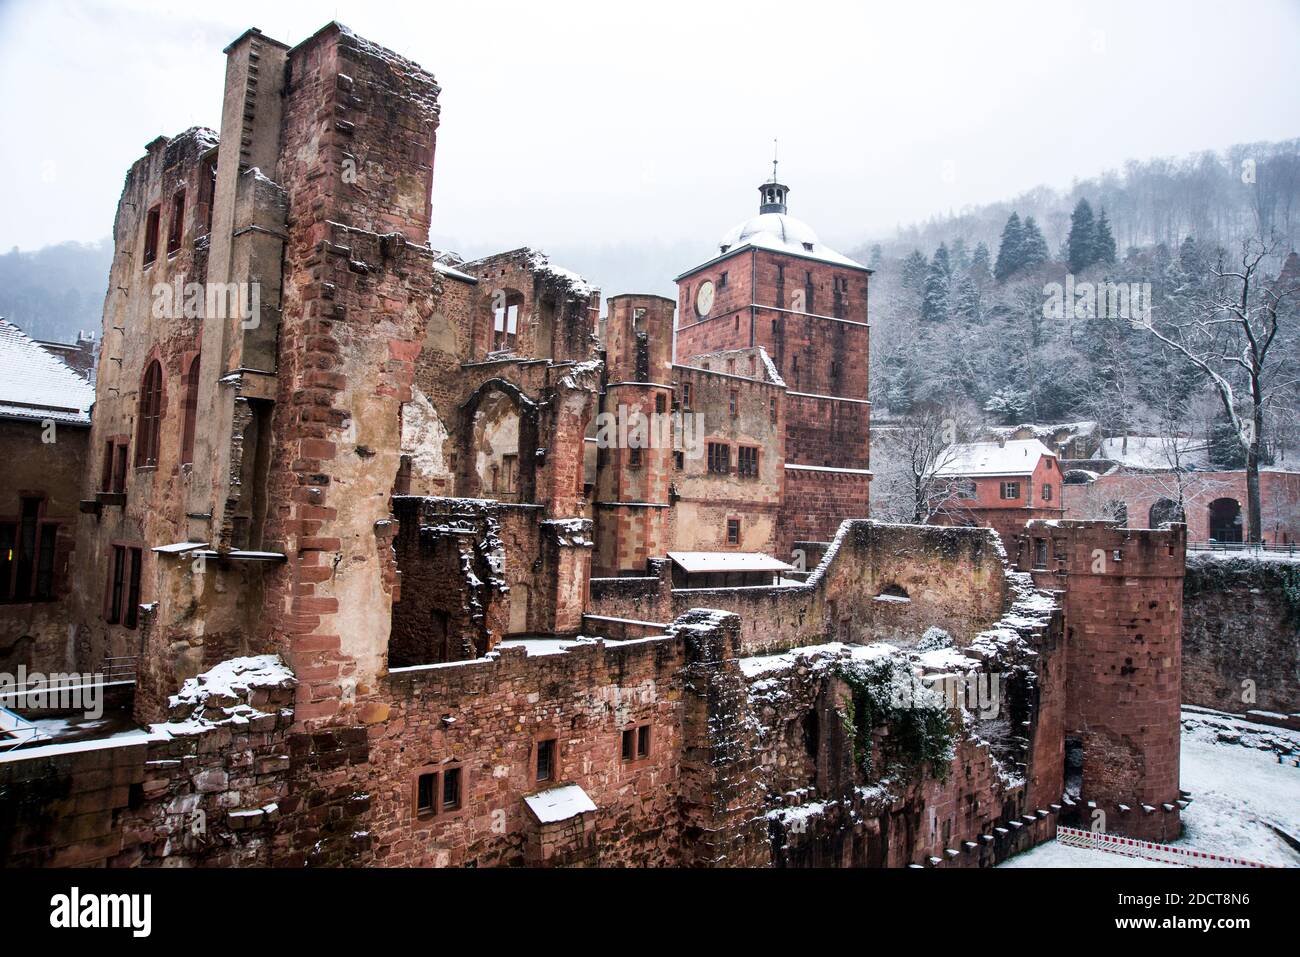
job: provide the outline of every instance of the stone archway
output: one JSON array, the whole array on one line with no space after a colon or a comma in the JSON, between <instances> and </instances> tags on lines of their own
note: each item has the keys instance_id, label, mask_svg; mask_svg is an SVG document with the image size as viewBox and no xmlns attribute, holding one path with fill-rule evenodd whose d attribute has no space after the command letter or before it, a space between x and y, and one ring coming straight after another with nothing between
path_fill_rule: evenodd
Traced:
<instances>
[{"instance_id":1,"label":"stone archway","mask_svg":"<svg viewBox=\"0 0 1300 957\"><path fill-rule=\"evenodd\" d=\"M1159 498L1150 508L1148 518L1148 527L1152 529L1158 529L1167 524L1176 523L1185 523L1186 519L1182 508L1174 500L1166 498Z\"/></svg>"},{"instance_id":2,"label":"stone archway","mask_svg":"<svg viewBox=\"0 0 1300 957\"><path fill-rule=\"evenodd\" d=\"M535 502L538 429L538 406L513 384L501 379L492 379L482 385L461 408L460 432L462 453L459 458L458 477L458 494L466 497L485 498L506 502L531 503Z\"/></svg>"},{"instance_id":3,"label":"stone archway","mask_svg":"<svg viewBox=\"0 0 1300 957\"><path fill-rule=\"evenodd\" d=\"M1240 503L1234 499L1225 497L1213 500L1208 506L1209 526L1209 536L1214 541L1228 543L1240 543L1244 541L1244 521Z\"/></svg>"}]
</instances>

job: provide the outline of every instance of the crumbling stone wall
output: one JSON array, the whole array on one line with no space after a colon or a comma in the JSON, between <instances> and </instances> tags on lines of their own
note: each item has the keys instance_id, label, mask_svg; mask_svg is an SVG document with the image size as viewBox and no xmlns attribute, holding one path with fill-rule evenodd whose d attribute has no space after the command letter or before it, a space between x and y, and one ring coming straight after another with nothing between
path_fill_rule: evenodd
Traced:
<instances>
[{"instance_id":1,"label":"crumbling stone wall","mask_svg":"<svg viewBox=\"0 0 1300 957\"><path fill-rule=\"evenodd\" d=\"M832 639L846 641L887 640L906 645L915 644L931 625L941 628L966 641L1001 618L1008 597L1003 550L990 530L888 525L866 521L845 521L818 569L805 584L723 589L651 589L603 583L592 592L591 613L666 623L693 607L717 607L741 615L742 641L746 654L791 648Z\"/></svg>"},{"instance_id":2,"label":"crumbling stone wall","mask_svg":"<svg viewBox=\"0 0 1300 957\"><path fill-rule=\"evenodd\" d=\"M1239 713L1251 710L1293 713L1300 705L1300 563L1282 558L1193 554L1188 555L1183 595L1182 702Z\"/></svg>"},{"instance_id":3,"label":"crumbling stone wall","mask_svg":"<svg viewBox=\"0 0 1300 957\"><path fill-rule=\"evenodd\" d=\"M294 678L275 656L231 660L188 684L172 699L170 721L152 726L147 732L99 740L0 753L0 866L248 866L272 864L271 837L280 819L289 781L288 731L291 726Z\"/></svg>"}]
</instances>

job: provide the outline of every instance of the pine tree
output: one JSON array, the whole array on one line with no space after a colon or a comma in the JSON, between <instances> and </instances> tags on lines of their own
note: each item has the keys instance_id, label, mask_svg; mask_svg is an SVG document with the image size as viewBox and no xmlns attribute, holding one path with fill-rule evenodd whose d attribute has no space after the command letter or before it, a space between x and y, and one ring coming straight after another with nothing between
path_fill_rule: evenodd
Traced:
<instances>
[{"instance_id":1,"label":"pine tree","mask_svg":"<svg viewBox=\"0 0 1300 957\"><path fill-rule=\"evenodd\" d=\"M992 270L990 253L987 245L982 241L976 246L968 272L977 283L984 283L992 279Z\"/></svg>"},{"instance_id":2,"label":"pine tree","mask_svg":"<svg viewBox=\"0 0 1300 957\"><path fill-rule=\"evenodd\" d=\"M1094 254L1096 263L1113 264L1116 258L1116 244L1104 207L1100 212L1095 229Z\"/></svg>"},{"instance_id":3,"label":"pine tree","mask_svg":"<svg viewBox=\"0 0 1300 957\"><path fill-rule=\"evenodd\" d=\"M1023 229L1018 214L1014 212L1009 217L1002 233L994 274L997 281L1003 281L1020 268L1023 263Z\"/></svg>"},{"instance_id":4,"label":"pine tree","mask_svg":"<svg viewBox=\"0 0 1300 957\"><path fill-rule=\"evenodd\" d=\"M874 244L871 249L868 268L875 270L880 269L883 263L883 256L882 247L878 244Z\"/></svg>"},{"instance_id":5,"label":"pine tree","mask_svg":"<svg viewBox=\"0 0 1300 957\"><path fill-rule=\"evenodd\" d=\"M924 285L921 314L923 320L931 322L941 322L949 319L949 285L951 277L951 270L947 246L941 243L935 254L927 272Z\"/></svg>"},{"instance_id":6,"label":"pine tree","mask_svg":"<svg viewBox=\"0 0 1300 957\"><path fill-rule=\"evenodd\" d=\"M952 313L971 323L980 324L983 319L983 306L978 285L970 273L966 273L958 279L953 298Z\"/></svg>"},{"instance_id":7,"label":"pine tree","mask_svg":"<svg viewBox=\"0 0 1300 957\"><path fill-rule=\"evenodd\" d=\"M1040 229L1032 216L1027 216L1023 222L1022 235L1022 268L1029 268L1046 262L1051 258L1046 241Z\"/></svg>"},{"instance_id":8,"label":"pine tree","mask_svg":"<svg viewBox=\"0 0 1300 957\"><path fill-rule=\"evenodd\" d=\"M966 272L970 266L970 258L964 239L958 237L952 243L950 249L950 255L951 269L954 274Z\"/></svg>"},{"instance_id":9,"label":"pine tree","mask_svg":"<svg viewBox=\"0 0 1300 957\"><path fill-rule=\"evenodd\" d=\"M914 250L904 261L901 274L904 287L919 294L923 289L928 268L928 263L925 256L918 250Z\"/></svg>"},{"instance_id":10,"label":"pine tree","mask_svg":"<svg viewBox=\"0 0 1300 957\"><path fill-rule=\"evenodd\" d=\"M1066 243L1067 260L1070 271L1078 274L1097 261L1096 248L1096 225L1092 210L1086 199L1080 199L1071 216L1071 224Z\"/></svg>"}]
</instances>

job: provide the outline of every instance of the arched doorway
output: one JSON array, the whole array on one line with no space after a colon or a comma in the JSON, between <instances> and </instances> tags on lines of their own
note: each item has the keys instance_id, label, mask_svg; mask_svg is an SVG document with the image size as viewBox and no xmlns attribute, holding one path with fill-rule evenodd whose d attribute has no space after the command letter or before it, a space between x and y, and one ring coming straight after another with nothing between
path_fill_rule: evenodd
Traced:
<instances>
[{"instance_id":1,"label":"arched doorway","mask_svg":"<svg viewBox=\"0 0 1300 957\"><path fill-rule=\"evenodd\" d=\"M1176 501L1166 498L1161 498L1152 505L1149 511L1149 520L1148 527L1154 529L1161 528L1164 524L1177 523L1185 523L1185 514Z\"/></svg>"},{"instance_id":2,"label":"arched doorway","mask_svg":"<svg viewBox=\"0 0 1300 957\"><path fill-rule=\"evenodd\" d=\"M531 503L534 499L538 421L536 405L528 400L518 388L505 380L493 379L481 386L462 407L461 431L462 445L459 469L459 494L469 497L480 497L506 502Z\"/></svg>"},{"instance_id":3,"label":"arched doorway","mask_svg":"<svg viewBox=\"0 0 1300 957\"><path fill-rule=\"evenodd\" d=\"M1209 532L1211 540L1228 543L1240 543L1244 541L1244 525L1240 503L1232 498L1218 498L1209 504Z\"/></svg>"}]
</instances>

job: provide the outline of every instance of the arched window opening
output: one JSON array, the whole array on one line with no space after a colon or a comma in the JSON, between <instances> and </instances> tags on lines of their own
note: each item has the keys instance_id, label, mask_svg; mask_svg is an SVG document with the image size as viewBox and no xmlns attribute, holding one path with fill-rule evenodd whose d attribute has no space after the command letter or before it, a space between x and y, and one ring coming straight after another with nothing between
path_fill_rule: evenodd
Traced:
<instances>
[{"instance_id":1,"label":"arched window opening","mask_svg":"<svg viewBox=\"0 0 1300 957\"><path fill-rule=\"evenodd\" d=\"M184 380L182 451L181 456L181 464L193 464L200 368L200 355L195 355L191 361Z\"/></svg>"},{"instance_id":2,"label":"arched window opening","mask_svg":"<svg viewBox=\"0 0 1300 957\"><path fill-rule=\"evenodd\" d=\"M163 378L161 365L157 359L149 363L142 379L139 396L135 463L136 467L154 467L158 464L162 403Z\"/></svg>"}]
</instances>

